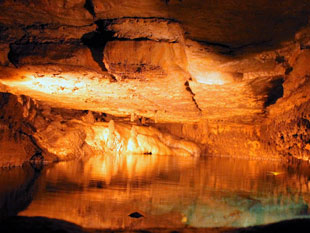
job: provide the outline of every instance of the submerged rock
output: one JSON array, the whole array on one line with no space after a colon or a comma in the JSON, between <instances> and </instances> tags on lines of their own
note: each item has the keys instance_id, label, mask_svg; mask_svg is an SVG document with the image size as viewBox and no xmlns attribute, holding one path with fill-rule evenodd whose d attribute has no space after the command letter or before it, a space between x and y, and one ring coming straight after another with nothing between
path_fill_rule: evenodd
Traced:
<instances>
[{"instance_id":1,"label":"submerged rock","mask_svg":"<svg viewBox=\"0 0 310 233\"><path fill-rule=\"evenodd\" d=\"M143 215L138 212L134 212L128 215L128 216L132 218L138 218L145 217Z\"/></svg>"}]
</instances>

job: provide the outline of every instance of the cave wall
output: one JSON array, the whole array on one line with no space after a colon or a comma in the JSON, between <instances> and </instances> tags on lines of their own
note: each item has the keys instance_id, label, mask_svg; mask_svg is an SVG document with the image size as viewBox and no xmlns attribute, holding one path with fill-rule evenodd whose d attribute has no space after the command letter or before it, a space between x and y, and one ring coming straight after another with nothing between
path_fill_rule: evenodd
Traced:
<instances>
[{"instance_id":1,"label":"cave wall","mask_svg":"<svg viewBox=\"0 0 310 233\"><path fill-rule=\"evenodd\" d=\"M0 4L3 13L0 19L0 51L1 137L0 148L3 166L18 165L30 160L56 161L75 158L104 151L114 151L116 141L124 145L116 150L126 152L130 143L137 153L158 153L162 149L165 153L189 155L207 154L212 155L274 159L292 157L309 160L309 68L310 28L309 24L310 2L305 0L287 0L271 4L263 0L246 2L239 0L231 0L223 2L208 1L116 0L41 1L33 0L22 1L2 0ZM114 135L110 143L104 138L95 137L94 132L105 132L106 129ZM147 142L147 146L140 146L138 138Z\"/></svg>"},{"instance_id":2,"label":"cave wall","mask_svg":"<svg viewBox=\"0 0 310 233\"><path fill-rule=\"evenodd\" d=\"M194 142L180 138L164 132L160 132L157 128L149 126L145 119L137 119L133 121L131 119L116 117L102 113L70 109L54 108L42 102L33 100L29 97L25 96L17 96L7 93L1 93L1 122L0 141L1 145L0 156L0 167L9 167L22 165L26 162L30 162L36 166L57 161L61 161L112 153L116 155L123 154L143 154L166 155L193 156L200 156L201 152L200 148Z\"/></svg>"},{"instance_id":3,"label":"cave wall","mask_svg":"<svg viewBox=\"0 0 310 233\"><path fill-rule=\"evenodd\" d=\"M0 138L1 136L0 145L0 150L1 160L0 165L5 166L20 165L27 161L31 160L32 156L42 151L34 142L32 135L33 133L31 127L27 127L26 122L23 122L24 116L24 109L26 114L28 114L27 105L29 108L29 102L24 107L23 102L19 103L17 97L7 93L1 93L0 102L1 110L0 123L1 129Z\"/></svg>"},{"instance_id":4,"label":"cave wall","mask_svg":"<svg viewBox=\"0 0 310 233\"><path fill-rule=\"evenodd\" d=\"M60 0L55 2L30 0L26 1L15 1L7 0L0 3L4 13L1 18L0 58L1 64L0 68L1 90L18 95L27 95L60 108L71 108L79 110L89 110L123 116L134 114L154 119L159 122L197 122L201 120L220 119L233 120L245 123L253 123L264 113L267 105L275 101L271 90L279 87L285 73L290 71L286 60L302 42L307 49L309 38L309 30L304 30L299 35L295 33L308 26L309 2L302 0L297 1L286 0L280 4L266 4L265 0L246 3L242 1L228 1L224 3L192 1L133 0L129 1L66 1Z\"/></svg>"},{"instance_id":5,"label":"cave wall","mask_svg":"<svg viewBox=\"0 0 310 233\"><path fill-rule=\"evenodd\" d=\"M268 118L264 122L261 127L262 136L268 144L275 147L280 154L292 156L304 160L308 161L310 157L309 149L310 147L310 107L309 103L310 71L310 66L308 65L310 60L310 53L309 49L303 49L307 46L301 46L300 51L291 55L289 62L291 64L292 70L285 78L283 85L283 97L278 100L274 105L270 106Z\"/></svg>"},{"instance_id":6,"label":"cave wall","mask_svg":"<svg viewBox=\"0 0 310 233\"><path fill-rule=\"evenodd\" d=\"M179 136L199 143L205 153L220 156L225 156L242 157L260 159L286 159L295 158L306 161L310 160L310 120L309 90L310 80L310 68L309 64L310 58L309 48L302 42L289 56L282 58L289 70L283 77L283 83L281 83L281 90L273 89L273 95L277 97L279 91L281 95L265 108L264 117L258 119L254 124L246 125L235 122L223 121L207 121L191 124L157 124L160 129ZM304 43L309 43L305 39Z\"/></svg>"}]
</instances>

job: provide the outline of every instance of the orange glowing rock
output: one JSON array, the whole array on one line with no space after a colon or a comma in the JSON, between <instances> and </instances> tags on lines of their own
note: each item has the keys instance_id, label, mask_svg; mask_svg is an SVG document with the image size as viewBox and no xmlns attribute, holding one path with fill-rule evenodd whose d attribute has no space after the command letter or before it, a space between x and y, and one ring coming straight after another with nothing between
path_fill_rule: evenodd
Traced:
<instances>
[{"instance_id":1,"label":"orange glowing rock","mask_svg":"<svg viewBox=\"0 0 310 233\"><path fill-rule=\"evenodd\" d=\"M270 171L267 173L270 175L276 176L284 174L284 172Z\"/></svg>"},{"instance_id":2,"label":"orange glowing rock","mask_svg":"<svg viewBox=\"0 0 310 233\"><path fill-rule=\"evenodd\" d=\"M180 139L169 134L160 132L158 129L147 126L141 126L116 123L112 120L109 122L85 122L77 120L72 120L65 123L53 122L48 125L45 129L36 132L34 136L41 148L45 148L48 152L57 155L59 159L64 160L74 158L77 154L81 155L85 154L87 150L91 150L93 154L113 153L114 154L142 154L165 155L198 156L201 154L199 146L192 142Z\"/></svg>"}]
</instances>

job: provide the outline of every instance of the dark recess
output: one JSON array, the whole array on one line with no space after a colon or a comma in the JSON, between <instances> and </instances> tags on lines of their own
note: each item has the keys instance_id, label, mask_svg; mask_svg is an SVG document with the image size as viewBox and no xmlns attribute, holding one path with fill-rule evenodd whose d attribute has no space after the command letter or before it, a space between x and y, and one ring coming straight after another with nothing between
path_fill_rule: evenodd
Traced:
<instances>
[{"instance_id":1,"label":"dark recess","mask_svg":"<svg viewBox=\"0 0 310 233\"><path fill-rule=\"evenodd\" d=\"M276 102L279 98L283 97L283 84L284 80L281 76L280 78L275 79L270 82L270 88L267 93L268 96L264 104L264 107L267 107L271 105L276 103Z\"/></svg>"},{"instance_id":2,"label":"dark recess","mask_svg":"<svg viewBox=\"0 0 310 233\"><path fill-rule=\"evenodd\" d=\"M19 54L16 52L13 44L12 45L11 43L10 48L8 55L8 60L16 67L18 67L19 59Z\"/></svg>"},{"instance_id":3,"label":"dark recess","mask_svg":"<svg viewBox=\"0 0 310 233\"><path fill-rule=\"evenodd\" d=\"M113 40L113 38L114 32L106 30L106 21L100 20L99 20L94 23L96 23L98 27L96 31L90 32L83 35L81 39L82 43L87 46L90 50L93 58L99 65L101 67L102 71L107 71L107 70L103 62L103 54L104 48L107 42Z\"/></svg>"},{"instance_id":4,"label":"dark recess","mask_svg":"<svg viewBox=\"0 0 310 233\"><path fill-rule=\"evenodd\" d=\"M86 0L84 6L85 9L94 17L96 17L96 12L95 14L94 6L92 0Z\"/></svg>"},{"instance_id":5,"label":"dark recess","mask_svg":"<svg viewBox=\"0 0 310 233\"><path fill-rule=\"evenodd\" d=\"M3 108L7 103L8 105L9 99L11 94L9 93L4 93L0 92L0 108L1 112L0 110L1 115L0 116L2 117L1 119L3 118L5 113L3 112Z\"/></svg>"}]
</instances>

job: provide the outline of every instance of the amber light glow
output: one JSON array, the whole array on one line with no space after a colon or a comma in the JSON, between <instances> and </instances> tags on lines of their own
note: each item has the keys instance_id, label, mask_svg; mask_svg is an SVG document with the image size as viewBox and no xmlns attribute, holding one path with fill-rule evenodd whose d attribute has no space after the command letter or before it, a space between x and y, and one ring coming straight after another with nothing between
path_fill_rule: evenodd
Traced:
<instances>
[{"instance_id":1,"label":"amber light glow","mask_svg":"<svg viewBox=\"0 0 310 233\"><path fill-rule=\"evenodd\" d=\"M31 74L27 74L22 76L24 78L17 80L7 80L1 81L5 84L18 88L23 87L32 90L48 94L74 94L74 92L81 89L85 89L90 84L89 80L83 80L72 74L63 74L56 77L52 77L52 74L41 74L37 77ZM96 85L93 82L92 85Z\"/></svg>"},{"instance_id":2,"label":"amber light glow","mask_svg":"<svg viewBox=\"0 0 310 233\"><path fill-rule=\"evenodd\" d=\"M223 77L223 76L224 75L219 72L199 72L194 76L197 81L198 82L203 84L212 85L222 85L226 83Z\"/></svg>"},{"instance_id":3,"label":"amber light glow","mask_svg":"<svg viewBox=\"0 0 310 233\"><path fill-rule=\"evenodd\" d=\"M244 226L271 222L293 217L297 214L302 214L310 200L308 192L310 185L305 174L290 173L290 169L282 164L269 161L255 161L218 158L210 158L201 160L194 158L147 155L110 155L106 154L103 156L97 155L83 161L75 161L59 163L45 169L40 180L39 192L29 207L19 214L25 216L45 216L51 218L58 218L73 222L87 228L105 229L110 228L126 228L141 229L159 227L165 228L190 226L197 227ZM127 216L133 212L138 212L146 216L138 220ZM285 172L286 176L270 176L270 171Z\"/></svg>"}]
</instances>

